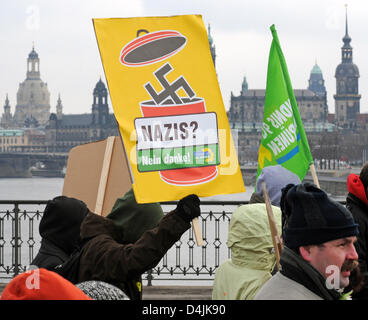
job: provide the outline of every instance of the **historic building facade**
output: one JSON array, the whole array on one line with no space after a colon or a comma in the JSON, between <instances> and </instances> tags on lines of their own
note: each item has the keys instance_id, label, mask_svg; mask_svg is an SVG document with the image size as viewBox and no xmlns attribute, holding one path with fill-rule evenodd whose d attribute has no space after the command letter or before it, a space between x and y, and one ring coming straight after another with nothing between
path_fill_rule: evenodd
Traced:
<instances>
[{"instance_id":1,"label":"historic building facade","mask_svg":"<svg viewBox=\"0 0 368 320\"><path fill-rule=\"evenodd\" d=\"M352 54L351 39L348 33L348 25L346 16L345 33L343 40L343 45L341 49L342 59L341 63L337 66L335 74L336 79L335 110L334 114L328 114L327 95L322 72L317 63L312 68L306 89L293 89L299 110L308 139L312 155L316 158L336 159L341 157L354 160L362 159L362 155L367 148L368 135L366 131L368 124L368 114L360 114L360 97L358 84L359 76L359 68L353 63ZM237 148L240 165L257 163L263 120L263 113L265 94L265 89L250 89L244 76L239 96L231 93L230 109L227 114Z\"/></svg>"},{"instance_id":2,"label":"historic building facade","mask_svg":"<svg viewBox=\"0 0 368 320\"><path fill-rule=\"evenodd\" d=\"M56 113L51 113L48 124L45 129L46 137L45 141L49 151L60 152L67 152L75 146L82 144L107 138L109 136L114 136L119 135L118 126L114 114L110 114L107 100L108 94L106 86L100 78L93 91L93 100L90 114L63 114L62 109L62 102L59 96L56 108Z\"/></svg>"},{"instance_id":3,"label":"historic building facade","mask_svg":"<svg viewBox=\"0 0 368 320\"><path fill-rule=\"evenodd\" d=\"M258 128L262 125L263 119L263 113L265 94L265 89L249 89L248 84L244 76L242 84L240 95L236 96L231 93L230 108L228 112L228 117L230 124L233 128L237 127L244 128L249 127ZM322 72L318 65L315 64L310 74L308 89L295 89L294 92L295 96L303 122L320 123L326 122L328 113L327 96Z\"/></svg>"},{"instance_id":4,"label":"historic building facade","mask_svg":"<svg viewBox=\"0 0 368 320\"><path fill-rule=\"evenodd\" d=\"M19 86L14 114L11 113L11 107L7 94L3 109L3 113L0 122L0 151L5 152L40 152L44 151L63 152L68 152L72 147L84 143L104 139L111 135L119 135L118 128L114 115L109 113L108 98L108 90L100 78L93 91L93 97L91 113L85 114L63 114L63 108L62 101L59 94L56 106L56 113L50 113L50 94L46 83L41 80L40 75L40 60L37 52L33 47L27 58L27 68L26 79Z\"/></svg>"},{"instance_id":5,"label":"historic building facade","mask_svg":"<svg viewBox=\"0 0 368 320\"><path fill-rule=\"evenodd\" d=\"M84 114L64 114L62 101L59 94L55 112L50 114L50 95L46 84L40 78L40 60L33 47L27 61L27 78L20 85L17 94L17 100L14 115L11 114L11 108L8 96L6 97L0 122L0 129L6 130L2 132L2 151L12 149L22 150L21 141L29 141L24 137L29 136L30 131L18 132L7 130L37 127L44 132L44 136L37 136L37 142L31 143L36 148L43 144L45 150L59 152L67 152L72 148L77 145L106 138L111 135L119 135L118 126L113 113L109 113L108 99L108 90L100 78L93 91L91 112ZM346 158L352 157L357 158L367 143L368 137L364 130L367 126L368 120L368 114L360 114L360 96L358 88L359 71L357 66L353 63L352 54L351 39L348 33L348 25L346 19L346 30L343 38L342 59L336 70L335 114L328 114L327 97L322 71L316 63L311 70L307 88L294 90L295 95L313 156L318 157L328 154L332 157L342 155ZM230 109L227 114L234 139L238 152L239 162L244 164L257 161L263 121L263 113L265 93L265 89L249 89L247 81L244 76L239 96L231 93ZM208 35L209 47L214 64L216 68L216 50L212 36L210 26L208 26ZM24 144L24 150L28 150Z\"/></svg>"}]
</instances>

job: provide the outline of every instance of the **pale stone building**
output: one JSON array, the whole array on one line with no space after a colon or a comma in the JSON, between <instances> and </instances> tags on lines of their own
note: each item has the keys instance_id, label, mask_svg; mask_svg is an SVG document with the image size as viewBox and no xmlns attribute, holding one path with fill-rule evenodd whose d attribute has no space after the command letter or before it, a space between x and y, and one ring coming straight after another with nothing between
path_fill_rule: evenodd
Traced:
<instances>
[{"instance_id":1,"label":"pale stone building","mask_svg":"<svg viewBox=\"0 0 368 320\"><path fill-rule=\"evenodd\" d=\"M41 130L35 129L0 129L0 152L41 152L45 150L45 132Z\"/></svg>"},{"instance_id":2,"label":"pale stone building","mask_svg":"<svg viewBox=\"0 0 368 320\"><path fill-rule=\"evenodd\" d=\"M46 83L41 80L40 75L40 60L36 51L32 47L32 51L29 53L27 61L27 68L26 79L20 83L17 95L17 102L13 118L14 126L19 128L26 127L37 127L46 125L49 119L50 113L50 94Z\"/></svg>"}]
</instances>

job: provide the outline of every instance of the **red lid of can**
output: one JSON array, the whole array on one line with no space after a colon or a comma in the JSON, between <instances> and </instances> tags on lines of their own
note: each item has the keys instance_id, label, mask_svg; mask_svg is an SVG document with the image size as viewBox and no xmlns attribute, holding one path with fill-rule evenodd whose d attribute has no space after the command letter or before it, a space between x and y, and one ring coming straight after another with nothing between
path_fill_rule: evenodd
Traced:
<instances>
[{"instance_id":1,"label":"red lid of can","mask_svg":"<svg viewBox=\"0 0 368 320\"><path fill-rule=\"evenodd\" d=\"M124 46L120 55L120 62L125 65L130 66L140 66L154 63L165 59L179 52L186 44L186 37L177 31L169 30L162 30L150 33L146 30L137 30L137 38L136 38ZM138 36L142 32L147 32L142 36Z\"/></svg>"}]
</instances>

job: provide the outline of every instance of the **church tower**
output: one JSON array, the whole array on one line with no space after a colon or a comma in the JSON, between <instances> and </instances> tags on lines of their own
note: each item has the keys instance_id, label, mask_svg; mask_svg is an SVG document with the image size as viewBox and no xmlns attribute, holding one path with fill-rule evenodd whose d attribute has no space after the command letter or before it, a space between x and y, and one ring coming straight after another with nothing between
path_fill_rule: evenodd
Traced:
<instances>
[{"instance_id":1,"label":"church tower","mask_svg":"<svg viewBox=\"0 0 368 320\"><path fill-rule=\"evenodd\" d=\"M59 92L56 108L56 112L57 120L62 120L62 111L63 107L62 102L60 97L60 93Z\"/></svg>"},{"instance_id":2,"label":"church tower","mask_svg":"<svg viewBox=\"0 0 368 320\"><path fill-rule=\"evenodd\" d=\"M100 78L95 87L93 93L92 116L92 125L99 126L105 126L108 124L109 120L109 113L107 101L107 90L105 85Z\"/></svg>"},{"instance_id":3,"label":"church tower","mask_svg":"<svg viewBox=\"0 0 368 320\"><path fill-rule=\"evenodd\" d=\"M322 72L319 66L318 66L316 62L311 71L310 76L308 83L308 90L309 90L313 91L316 95L321 96L326 96L326 92L325 83Z\"/></svg>"},{"instance_id":4,"label":"church tower","mask_svg":"<svg viewBox=\"0 0 368 320\"><path fill-rule=\"evenodd\" d=\"M210 25L208 25L208 38L210 49L211 54L214 65L216 68L216 49L214 44L213 43L213 39L211 33Z\"/></svg>"},{"instance_id":5,"label":"church tower","mask_svg":"<svg viewBox=\"0 0 368 320\"><path fill-rule=\"evenodd\" d=\"M357 116L360 112L360 100L361 96L358 89L359 69L353 62L353 49L350 44L351 38L348 33L348 29L347 10L346 12L346 17L345 34L342 40L344 44L341 49L342 58L342 62L337 66L335 74L336 82L336 94L334 95L335 103L335 122L339 127L352 129L356 127L356 122Z\"/></svg>"},{"instance_id":6,"label":"church tower","mask_svg":"<svg viewBox=\"0 0 368 320\"><path fill-rule=\"evenodd\" d=\"M1 127L6 129L11 127L13 122L11 112L11 108L9 102L8 95L7 93L5 101L4 110L1 120L0 125Z\"/></svg>"},{"instance_id":7,"label":"church tower","mask_svg":"<svg viewBox=\"0 0 368 320\"><path fill-rule=\"evenodd\" d=\"M15 127L23 127L28 126L34 127L46 125L50 116L50 94L46 83L41 80L40 75L40 59L33 46L31 53L30 51L27 61L27 69L26 78L19 86L17 94L17 103L15 109L14 117Z\"/></svg>"},{"instance_id":8,"label":"church tower","mask_svg":"<svg viewBox=\"0 0 368 320\"><path fill-rule=\"evenodd\" d=\"M245 96L246 92L248 89L248 85L245 75L243 78L241 93L241 96Z\"/></svg>"}]
</instances>

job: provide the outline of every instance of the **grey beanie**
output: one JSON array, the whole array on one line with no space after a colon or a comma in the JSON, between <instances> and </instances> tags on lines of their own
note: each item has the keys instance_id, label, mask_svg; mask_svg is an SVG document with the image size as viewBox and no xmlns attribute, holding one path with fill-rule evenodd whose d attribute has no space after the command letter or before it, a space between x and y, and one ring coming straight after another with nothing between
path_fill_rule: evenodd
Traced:
<instances>
[{"instance_id":1,"label":"grey beanie","mask_svg":"<svg viewBox=\"0 0 368 320\"><path fill-rule=\"evenodd\" d=\"M128 296L121 290L115 286L105 282L92 280L93 281L85 281L75 285L84 292L89 297L94 300L130 300Z\"/></svg>"},{"instance_id":2,"label":"grey beanie","mask_svg":"<svg viewBox=\"0 0 368 320\"><path fill-rule=\"evenodd\" d=\"M274 206L280 207L281 193L282 188L289 184L299 184L301 183L300 179L297 175L281 166L281 165L270 166L264 167L262 171L257 180L256 187L256 193L264 198L262 187L262 182L264 182L271 202Z\"/></svg>"}]
</instances>

